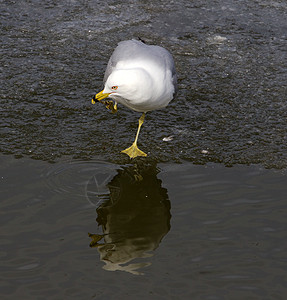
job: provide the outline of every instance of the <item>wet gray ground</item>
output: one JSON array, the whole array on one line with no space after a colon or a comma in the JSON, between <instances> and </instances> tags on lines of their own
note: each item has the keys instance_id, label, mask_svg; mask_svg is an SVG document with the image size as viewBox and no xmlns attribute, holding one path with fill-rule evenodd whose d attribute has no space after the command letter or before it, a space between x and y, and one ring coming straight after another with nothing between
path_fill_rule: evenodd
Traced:
<instances>
[{"instance_id":1,"label":"wet gray ground","mask_svg":"<svg viewBox=\"0 0 287 300\"><path fill-rule=\"evenodd\" d=\"M165 110L148 113L140 138L141 148L159 161L176 161L184 159L197 163L220 162L230 165L237 163L260 163L268 167L284 168L287 164L286 147L286 65L287 33L286 16L287 4L283 1L180 1L171 2L131 1L120 2L114 1L19 1L1 1L1 66L2 70L0 151L4 153L29 156L44 160L54 160L65 155L88 160L96 156L121 163L126 159L119 152L130 144L136 130L139 114L121 106L117 115L110 115L102 105L92 106L90 102L91 97L102 88L102 79L108 59L117 43L122 40L140 37L148 43L162 45L172 52L176 61L179 80L179 92L177 98ZM173 141L164 142L163 138L171 136Z\"/></svg>"},{"instance_id":2,"label":"wet gray ground","mask_svg":"<svg viewBox=\"0 0 287 300\"><path fill-rule=\"evenodd\" d=\"M1 200L0 205L0 299L148 299L285 299L287 291L286 199L286 143L287 5L285 1L173 1L124 1L0 1L1 46L0 167ZM139 147L149 154L149 158L132 162L119 151L130 145L135 135L139 114L121 106L117 115L112 115L100 104L92 106L90 100L102 87L102 79L108 58L119 41L139 37L148 43L161 45L170 50L175 58L179 80L178 96L166 109L148 113L139 140Z\"/></svg>"}]
</instances>

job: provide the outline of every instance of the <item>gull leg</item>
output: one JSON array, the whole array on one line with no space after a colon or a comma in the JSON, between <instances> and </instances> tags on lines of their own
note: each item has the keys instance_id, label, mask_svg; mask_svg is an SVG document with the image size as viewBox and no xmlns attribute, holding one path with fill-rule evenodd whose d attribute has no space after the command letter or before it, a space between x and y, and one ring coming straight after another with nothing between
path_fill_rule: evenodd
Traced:
<instances>
[{"instance_id":1,"label":"gull leg","mask_svg":"<svg viewBox=\"0 0 287 300\"><path fill-rule=\"evenodd\" d=\"M143 113L139 120L139 123L137 132L134 143L128 148L120 152L127 154L130 158L134 158L138 156L147 156L147 154L140 150L137 146L137 142L140 130L142 125L144 121L145 115L145 113Z\"/></svg>"}]
</instances>

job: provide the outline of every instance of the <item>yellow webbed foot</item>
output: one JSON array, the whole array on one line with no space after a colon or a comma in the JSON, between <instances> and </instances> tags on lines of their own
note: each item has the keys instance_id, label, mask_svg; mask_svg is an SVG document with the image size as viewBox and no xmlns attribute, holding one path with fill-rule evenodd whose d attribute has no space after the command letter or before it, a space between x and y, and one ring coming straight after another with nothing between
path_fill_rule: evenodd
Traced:
<instances>
[{"instance_id":1,"label":"yellow webbed foot","mask_svg":"<svg viewBox=\"0 0 287 300\"><path fill-rule=\"evenodd\" d=\"M120 152L127 154L130 158L134 158L138 156L141 156L146 157L147 155L147 154L140 150L134 142L130 147Z\"/></svg>"},{"instance_id":2,"label":"yellow webbed foot","mask_svg":"<svg viewBox=\"0 0 287 300\"><path fill-rule=\"evenodd\" d=\"M116 113L117 111L117 103L114 104L113 101L107 100L108 101L103 101L100 99L99 99L96 97L97 95L93 97L91 101L93 105L94 104L96 103L96 100L104 104L109 111L110 109L112 113Z\"/></svg>"},{"instance_id":3,"label":"yellow webbed foot","mask_svg":"<svg viewBox=\"0 0 287 300\"><path fill-rule=\"evenodd\" d=\"M117 111L117 103L114 104L113 101L105 101L104 104L105 104L107 109L110 110L111 110L112 113L116 113Z\"/></svg>"}]
</instances>

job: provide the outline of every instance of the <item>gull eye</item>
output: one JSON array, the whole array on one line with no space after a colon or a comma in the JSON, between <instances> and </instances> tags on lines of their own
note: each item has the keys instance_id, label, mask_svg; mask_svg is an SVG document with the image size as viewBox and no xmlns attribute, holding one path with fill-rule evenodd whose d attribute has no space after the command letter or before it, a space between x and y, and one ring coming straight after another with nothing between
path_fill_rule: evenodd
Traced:
<instances>
[{"instance_id":1,"label":"gull eye","mask_svg":"<svg viewBox=\"0 0 287 300\"><path fill-rule=\"evenodd\" d=\"M118 88L118 86L112 86L111 89L113 90L117 90Z\"/></svg>"}]
</instances>

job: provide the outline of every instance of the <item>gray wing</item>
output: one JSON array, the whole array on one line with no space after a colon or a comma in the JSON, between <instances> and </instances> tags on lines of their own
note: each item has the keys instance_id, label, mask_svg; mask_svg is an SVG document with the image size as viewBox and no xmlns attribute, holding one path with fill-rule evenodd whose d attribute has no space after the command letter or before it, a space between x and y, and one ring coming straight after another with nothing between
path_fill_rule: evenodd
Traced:
<instances>
[{"instance_id":1,"label":"gray wing","mask_svg":"<svg viewBox=\"0 0 287 300\"><path fill-rule=\"evenodd\" d=\"M112 72L115 67L115 64L112 59L112 56L111 56L108 62L108 64L105 72L103 82L105 86L105 84L109 76Z\"/></svg>"},{"instance_id":2,"label":"gray wing","mask_svg":"<svg viewBox=\"0 0 287 300\"><path fill-rule=\"evenodd\" d=\"M162 48L165 50L166 50L166 61L167 67L171 70L172 74L172 81L174 88L174 96L173 94L174 98L176 94L178 89L177 84L177 75L175 67L175 64L172 55L166 49Z\"/></svg>"},{"instance_id":3,"label":"gray wing","mask_svg":"<svg viewBox=\"0 0 287 300\"><path fill-rule=\"evenodd\" d=\"M169 51L159 46L153 46L159 54L164 60L166 65L166 68L171 70L172 76L172 81L174 88L174 94L173 96L175 97L178 88L177 87L177 75L174 61L173 57Z\"/></svg>"}]
</instances>

